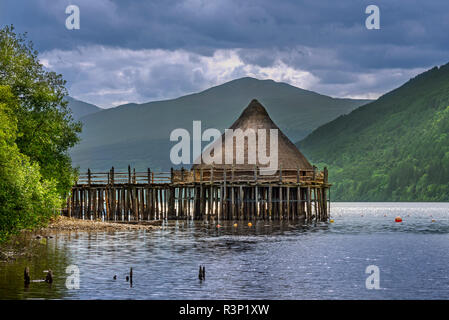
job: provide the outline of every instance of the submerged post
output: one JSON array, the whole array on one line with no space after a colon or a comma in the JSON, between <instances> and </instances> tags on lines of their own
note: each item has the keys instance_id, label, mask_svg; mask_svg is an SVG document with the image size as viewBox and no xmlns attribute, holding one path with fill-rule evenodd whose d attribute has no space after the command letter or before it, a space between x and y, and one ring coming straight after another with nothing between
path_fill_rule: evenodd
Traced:
<instances>
[{"instance_id":1,"label":"submerged post","mask_svg":"<svg viewBox=\"0 0 449 320\"><path fill-rule=\"evenodd\" d=\"M24 270L24 283L25 287L28 287L31 281L30 276L29 269L27 266Z\"/></svg>"}]
</instances>

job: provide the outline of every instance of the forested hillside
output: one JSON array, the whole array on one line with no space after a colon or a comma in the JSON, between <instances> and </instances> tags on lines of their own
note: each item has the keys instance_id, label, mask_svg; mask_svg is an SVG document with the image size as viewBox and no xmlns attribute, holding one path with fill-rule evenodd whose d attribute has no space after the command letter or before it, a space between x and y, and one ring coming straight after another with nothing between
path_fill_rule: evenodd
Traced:
<instances>
[{"instance_id":1,"label":"forested hillside","mask_svg":"<svg viewBox=\"0 0 449 320\"><path fill-rule=\"evenodd\" d=\"M333 199L345 201L449 201L449 65L436 67L412 79L401 87L386 94L376 101L361 107L322 126L298 143L299 148L312 162L329 166L329 178L334 185L332 189Z\"/></svg>"}]
</instances>

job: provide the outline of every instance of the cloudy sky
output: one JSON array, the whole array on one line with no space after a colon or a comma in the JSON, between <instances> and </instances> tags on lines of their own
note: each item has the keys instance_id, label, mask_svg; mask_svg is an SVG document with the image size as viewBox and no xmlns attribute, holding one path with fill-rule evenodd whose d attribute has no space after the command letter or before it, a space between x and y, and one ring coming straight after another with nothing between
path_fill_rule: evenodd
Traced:
<instances>
[{"instance_id":1,"label":"cloudy sky","mask_svg":"<svg viewBox=\"0 0 449 320\"><path fill-rule=\"evenodd\" d=\"M35 45L42 63L49 69L61 73L68 82L69 93L74 97L106 108L129 102L144 102L176 97L201 90L239 77L248 76L286 82L299 87L338 97L374 98L398 86L417 74L433 66L449 63L449 1L445 0L369 0L184 0L0 0L0 25L14 24L18 32L26 32ZM380 30L369 30L365 27L366 7L375 3L380 9ZM68 30L64 24L68 15L64 12L68 5L77 5L80 10L80 30Z\"/></svg>"}]
</instances>

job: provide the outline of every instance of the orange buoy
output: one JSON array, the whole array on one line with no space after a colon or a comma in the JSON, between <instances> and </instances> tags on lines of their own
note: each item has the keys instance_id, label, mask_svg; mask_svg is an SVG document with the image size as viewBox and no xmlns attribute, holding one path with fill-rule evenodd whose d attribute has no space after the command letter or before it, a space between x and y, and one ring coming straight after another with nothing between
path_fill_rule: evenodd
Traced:
<instances>
[{"instance_id":1,"label":"orange buoy","mask_svg":"<svg viewBox=\"0 0 449 320\"><path fill-rule=\"evenodd\" d=\"M222 226L219 224L218 223L216 227L219 228Z\"/></svg>"},{"instance_id":2,"label":"orange buoy","mask_svg":"<svg viewBox=\"0 0 449 320\"><path fill-rule=\"evenodd\" d=\"M330 223L334 223L334 219L330 219Z\"/></svg>"},{"instance_id":3,"label":"orange buoy","mask_svg":"<svg viewBox=\"0 0 449 320\"><path fill-rule=\"evenodd\" d=\"M395 219L395 222L402 222L402 218L399 216L398 215Z\"/></svg>"},{"instance_id":4,"label":"orange buoy","mask_svg":"<svg viewBox=\"0 0 449 320\"><path fill-rule=\"evenodd\" d=\"M235 222L233 226L236 227L239 225L236 223Z\"/></svg>"},{"instance_id":5,"label":"orange buoy","mask_svg":"<svg viewBox=\"0 0 449 320\"><path fill-rule=\"evenodd\" d=\"M434 219L432 219L432 223L435 222L437 221Z\"/></svg>"},{"instance_id":6,"label":"orange buoy","mask_svg":"<svg viewBox=\"0 0 449 320\"><path fill-rule=\"evenodd\" d=\"M251 227L252 225L252 223L250 221L248 224L248 227Z\"/></svg>"}]
</instances>

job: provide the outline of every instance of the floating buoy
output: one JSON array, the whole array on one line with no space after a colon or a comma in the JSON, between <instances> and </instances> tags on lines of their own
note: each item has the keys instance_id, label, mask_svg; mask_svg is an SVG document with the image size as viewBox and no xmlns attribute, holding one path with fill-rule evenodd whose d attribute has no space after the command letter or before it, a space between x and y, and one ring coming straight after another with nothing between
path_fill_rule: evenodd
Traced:
<instances>
[{"instance_id":1,"label":"floating buoy","mask_svg":"<svg viewBox=\"0 0 449 320\"><path fill-rule=\"evenodd\" d=\"M437 221L434 219L432 219L432 223L435 222Z\"/></svg>"},{"instance_id":2,"label":"floating buoy","mask_svg":"<svg viewBox=\"0 0 449 320\"><path fill-rule=\"evenodd\" d=\"M222 226L219 224L218 223L216 227L219 228Z\"/></svg>"},{"instance_id":3,"label":"floating buoy","mask_svg":"<svg viewBox=\"0 0 449 320\"><path fill-rule=\"evenodd\" d=\"M385 215L384 213L384 217L387 217L386 213Z\"/></svg>"},{"instance_id":4,"label":"floating buoy","mask_svg":"<svg viewBox=\"0 0 449 320\"><path fill-rule=\"evenodd\" d=\"M248 224L248 227L251 227L252 225L252 223L250 221Z\"/></svg>"},{"instance_id":5,"label":"floating buoy","mask_svg":"<svg viewBox=\"0 0 449 320\"><path fill-rule=\"evenodd\" d=\"M239 225L236 223L235 222L233 226L236 227Z\"/></svg>"},{"instance_id":6,"label":"floating buoy","mask_svg":"<svg viewBox=\"0 0 449 320\"><path fill-rule=\"evenodd\" d=\"M402 222L402 218L399 216L398 215L395 219L395 222Z\"/></svg>"},{"instance_id":7,"label":"floating buoy","mask_svg":"<svg viewBox=\"0 0 449 320\"><path fill-rule=\"evenodd\" d=\"M334 219L330 219L330 223L334 223Z\"/></svg>"}]
</instances>

